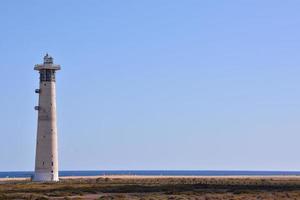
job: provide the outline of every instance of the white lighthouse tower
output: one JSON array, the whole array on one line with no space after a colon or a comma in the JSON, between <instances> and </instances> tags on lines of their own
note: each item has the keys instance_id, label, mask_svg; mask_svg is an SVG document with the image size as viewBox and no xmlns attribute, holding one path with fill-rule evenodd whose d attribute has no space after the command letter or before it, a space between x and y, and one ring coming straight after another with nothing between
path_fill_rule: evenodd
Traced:
<instances>
[{"instance_id":1,"label":"white lighthouse tower","mask_svg":"<svg viewBox=\"0 0 300 200\"><path fill-rule=\"evenodd\" d=\"M57 136L57 131L56 108L56 88L55 71L60 70L60 66L53 64L53 58L47 54L44 57L44 63L35 65L34 70L39 71L40 75L40 88L34 91L39 94L39 105L34 108L38 111L37 143L36 141L36 145L35 170L33 181L58 181L58 159Z\"/></svg>"}]
</instances>

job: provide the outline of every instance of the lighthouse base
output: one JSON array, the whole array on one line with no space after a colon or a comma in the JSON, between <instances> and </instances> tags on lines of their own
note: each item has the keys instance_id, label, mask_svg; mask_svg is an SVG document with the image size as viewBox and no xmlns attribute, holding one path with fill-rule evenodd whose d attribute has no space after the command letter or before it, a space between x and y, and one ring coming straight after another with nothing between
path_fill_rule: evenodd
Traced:
<instances>
[{"instance_id":1,"label":"lighthouse base","mask_svg":"<svg viewBox=\"0 0 300 200\"><path fill-rule=\"evenodd\" d=\"M35 173L32 180L36 182L55 182L59 181L58 174L59 173L53 174L55 173L49 173L39 172L35 172Z\"/></svg>"}]
</instances>

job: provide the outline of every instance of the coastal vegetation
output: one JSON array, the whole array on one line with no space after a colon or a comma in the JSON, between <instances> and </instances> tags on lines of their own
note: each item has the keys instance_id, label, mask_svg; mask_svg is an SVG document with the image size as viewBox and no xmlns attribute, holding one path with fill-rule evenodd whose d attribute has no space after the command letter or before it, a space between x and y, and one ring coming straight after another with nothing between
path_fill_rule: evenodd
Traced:
<instances>
[{"instance_id":1,"label":"coastal vegetation","mask_svg":"<svg viewBox=\"0 0 300 200\"><path fill-rule=\"evenodd\" d=\"M12 180L0 181L0 199L29 199L33 200L44 199L100 199L104 200L109 199L141 199L145 200L180 199L216 200L229 199L233 200L264 199L268 200L275 199L300 199L300 178L296 177L204 177L114 177L98 177L96 178L85 178L63 179L59 182L55 183L35 183L28 180L18 181Z\"/></svg>"}]
</instances>

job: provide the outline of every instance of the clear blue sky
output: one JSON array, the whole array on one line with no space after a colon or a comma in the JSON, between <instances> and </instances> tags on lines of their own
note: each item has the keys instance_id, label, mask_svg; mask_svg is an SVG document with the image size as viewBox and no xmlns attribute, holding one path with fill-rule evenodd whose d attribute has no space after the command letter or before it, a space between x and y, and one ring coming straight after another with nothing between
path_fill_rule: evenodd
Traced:
<instances>
[{"instance_id":1,"label":"clear blue sky","mask_svg":"<svg viewBox=\"0 0 300 200\"><path fill-rule=\"evenodd\" d=\"M143 169L254 170L300 170L300 90L300 0L211 0L207 1L193 0L116 0L54 1L32 0L23 1L11 0L1 0L0 5L0 88L1 92L0 105L0 171L11 170L33 170L34 163L37 114L33 109L38 100L34 91L38 86L38 73L33 70L34 64L41 63L43 55L47 52L55 58L55 62L62 65L62 70L57 73L57 96L59 136L59 158L60 170Z\"/></svg>"}]
</instances>

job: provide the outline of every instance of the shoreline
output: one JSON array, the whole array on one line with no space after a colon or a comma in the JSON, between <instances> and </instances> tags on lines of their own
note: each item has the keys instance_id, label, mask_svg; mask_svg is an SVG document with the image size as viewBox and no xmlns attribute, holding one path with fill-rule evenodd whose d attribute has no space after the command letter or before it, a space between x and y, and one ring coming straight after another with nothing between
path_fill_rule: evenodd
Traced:
<instances>
[{"instance_id":1,"label":"shoreline","mask_svg":"<svg viewBox=\"0 0 300 200\"><path fill-rule=\"evenodd\" d=\"M275 180L299 179L300 181L300 176L296 175L279 175L273 176L275 175L263 176L247 176L243 175L217 176L171 176L159 175L161 176L153 175L102 175L98 176L62 176L58 178L61 180L68 180L85 179L89 180L98 179L122 179L126 180L133 179L224 179L251 179L255 180L262 179L277 179ZM6 178L0 178L0 182L5 182L24 181L30 181L30 177L8 177Z\"/></svg>"}]
</instances>

